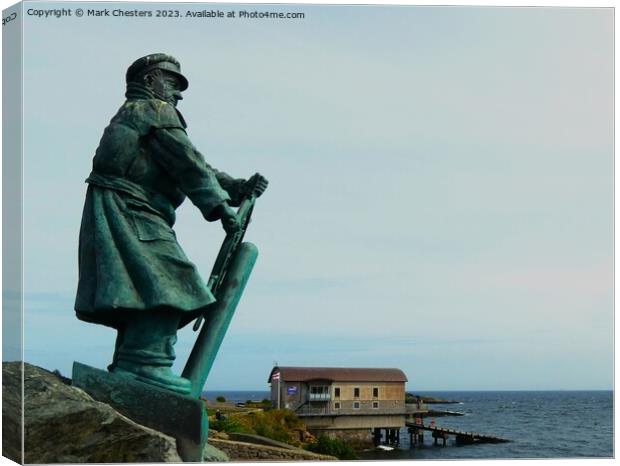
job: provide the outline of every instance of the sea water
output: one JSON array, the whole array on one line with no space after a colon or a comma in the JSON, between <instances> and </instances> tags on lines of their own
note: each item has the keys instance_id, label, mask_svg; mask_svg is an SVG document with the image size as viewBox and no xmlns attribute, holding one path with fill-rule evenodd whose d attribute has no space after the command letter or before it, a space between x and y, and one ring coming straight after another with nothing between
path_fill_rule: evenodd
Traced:
<instances>
[{"instance_id":1,"label":"sea water","mask_svg":"<svg viewBox=\"0 0 620 466\"><path fill-rule=\"evenodd\" d=\"M424 446L411 446L406 428L401 429L400 446L392 451L368 451L361 454L362 459L388 460L393 459L472 459L476 458L497 459L522 458L613 458L613 391L488 391L470 392L425 392L421 394L443 399L458 400L461 404L429 405L433 409L463 412L464 416L435 417L436 426L491 435L508 439L510 443L494 444L478 444L457 446L452 436L445 446L435 446L430 432L425 432ZM270 396L268 391L242 392L223 391L219 392L205 392L206 397L213 400L220 394L232 402L244 402L248 400L261 400ZM430 423L430 419L426 418L425 423Z\"/></svg>"}]
</instances>

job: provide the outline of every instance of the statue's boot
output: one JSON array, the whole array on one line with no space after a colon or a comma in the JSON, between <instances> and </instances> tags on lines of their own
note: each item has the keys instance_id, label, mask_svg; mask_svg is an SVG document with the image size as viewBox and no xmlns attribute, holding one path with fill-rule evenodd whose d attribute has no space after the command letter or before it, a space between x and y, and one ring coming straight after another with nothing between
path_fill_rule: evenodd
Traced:
<instances>
[{"instance_id":1,"label":"statue's boot","mask_svg":"<svg viewBox=\"0 0 620 466\"><path fill-rule=\"evenodd\" d=\"M119 359L119 363L113 372L119 375L130 377L143 382L182 394L190 394L191 390L191 384L189 380L181 377L174 374L169 367L134 364Z\"/></svg>"},{"instance_id":2,"label":"statue's boot","mask_svg":"<svg viewBox=\"0 0 620 466\"><path fill-rule=\"evenodd\" d=\"M122 339L115 353L115 359L111 371L119 375L134 378L140 381L182 394L189 394L191 390L191 384L189 380L176 375L172 372L171 367L175 359L174 345L177 339L176 334L180 317L178 312L171 310L167 312L161 311L151 311L135 312L131 319L129 319L123 330Z\"/></svg>"}]
</instances>

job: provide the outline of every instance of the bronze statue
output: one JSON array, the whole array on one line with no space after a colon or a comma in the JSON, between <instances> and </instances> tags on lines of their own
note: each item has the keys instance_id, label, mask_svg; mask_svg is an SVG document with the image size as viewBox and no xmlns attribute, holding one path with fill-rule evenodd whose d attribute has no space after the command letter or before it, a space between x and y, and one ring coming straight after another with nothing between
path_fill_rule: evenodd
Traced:
<instances>
[{"instance_id":1,"label":"bronze statue","mask_svg":"<svg viewBox=\"0 0 620 466\"><path fill-rule=\"evenodd\" d=\"M187 137L185 121L176 106L188 84L176 59L166 54L158 53L139 58L128 68L126 76L126 100L104 131L93 160L93 169L87 180L88 185L80 232L79 259L79 279L75 308L77 317L82 320L115 328L118 332L114 355L108 371L183 394L190 394L190 381L171 372L177 330L201 315L215 299L210 288L202 279L177 242L173 228L176 208L188 197L209 222L220 220L229 236L241 228L235 209L246 196L260 196L267 188L267 180L257 173L248 180L234 178L211 167Z\"/></svg>"}]
</instances>

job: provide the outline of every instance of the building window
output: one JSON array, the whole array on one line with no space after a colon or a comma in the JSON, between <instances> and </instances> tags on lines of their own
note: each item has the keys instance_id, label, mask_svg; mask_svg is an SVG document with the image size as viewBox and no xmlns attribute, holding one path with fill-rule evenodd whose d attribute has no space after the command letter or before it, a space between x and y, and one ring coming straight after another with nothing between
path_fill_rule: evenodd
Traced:
<instances>
[{"instance_id":1,"label":"building window","mask_svg":"<svg viewBox=\"0 0 620 466\"><path fill-rule=\"evenodd\" d=\"M359 401L355 401L354 403L353 401L353 409L360 409L360 403Z\"/></svg>"},{"instance_id":2,"label":"building window","mask_svg":"<svg viewBox=\"0 0 620 466\"><path fill-rule=\"evenodd\" d=\"M335 402L334 405L334 409L339 410L341 406L340 403L341 402Z\"/></svg>"},{"instance_id":3,"label":"building window","mask_svg":"<svg viewBox=\"0 0 620 466\"><path fill-rule=\"evenodd\" d=\"M372 408L374 409L378 409L379 407L379 402L377 401L373 401L372 404Z\"/></svg>"},{"instance_id":4,"label":"building window","mask_svg":"<svg viewBox=\"0 0 620 466\"><path fill-rule=\"evenodd\" d=\"M327 394L329 391L327 386L311 386L310 389L311 389L311 393L316 394Z\"/></svg>"},{"instance_id":5,"label":"building window","mask_svg":"<svg viewBox=\"0 0 620 466\"><path fill-rule=\"evenodd\" d=\"M379 396L379 388L377 387L373 387L373 398L378 398Z\"/></svg>"},{"instance_id":6,"label":"building window","mask_svg":"<svg viewBox=\"0 0 620 466\"><path fill-rule=\"evenodd\" d=\"M310 386L309 399L311 401L326 401L330 399L330 390L328 386Z\"/></svg>"},{"instance_id":7,"label":"building window","mask_svg":"<svg viewBox=\"0 0 620 466\"><path fill-rule=\"evenodd\" d=\"M360 396L360 389L359 387L355 387L354 390L354 398L359 398Z\"/></svg>"},{"instance_id":8,"label":"building window","mask_svg":"<svg viewBox=\"0 0 620 466\"><path fill-rule=\"evenodd\" d=\"M337 386L334 390L334 397L336 398L340 398L340 388L338 387Z\"/></svg>"}]
</instances>

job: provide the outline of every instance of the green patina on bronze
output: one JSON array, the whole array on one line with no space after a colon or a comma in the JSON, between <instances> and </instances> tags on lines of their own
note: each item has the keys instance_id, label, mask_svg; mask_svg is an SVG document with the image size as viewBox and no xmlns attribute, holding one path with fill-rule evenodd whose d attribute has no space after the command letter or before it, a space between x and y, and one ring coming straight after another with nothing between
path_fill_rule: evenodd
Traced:
<instances>
[{"instance_id":1,"label":"green patina on bronze","mask_svg":"<svg viewBox=\"0 0 620 466\"><path fill-rule=\"evenodd\" d=\"M250 243L242 243L235 253L220 290L217 294L217 302L205 313L206 321L202 328L186 364L182 375L191 381L192 387L191 392L192 396L200 396L201 392L233 315L250 275L258 253L256 246Z\"/></svg>"},{"instance_id":2,"label":"green patina on bronze","mask_svg":"<svg viewBox=\"0 0 620 466\"><path fill-rule=\"evenodd\" d=\"M210 167L188 138L181 117L172 104L154 98L148 88L135 84L127 92L128 98L105 130L93 161L93 170L87 180L88 186L80 236L80 274L75 309L80 319L116 327L124 320L124 309L139 310L170 307L185 313L193 313L213 302L214 298L204 282L177 242L172 228L175 222L175 210L188 196L208 221L219 220L218 207L229 201L234 206L240 203L245 180L235 179Z\"/></svg>"},{"instance_id":3,"label":"green patina on bronze","mask_svg":"<svg viewBox=\"0 0 620 466\"><path fill-rule=\"evenodd\" d=\"M268 181L257 173L248 180L232 177L211 167L191 142L186 131L187 126L176 106L188 84L177 60L167 54L152 54L137 60L127 70L126 100L105 129L94 157L92 171L86 180L88 186L81 224L79 252L79 277L75 308L77 317L82 320L115 328L118 332L114 355L108 369L114 376L129 383L145 384L182 395L199 395L252 269L257 253L255 246L241 242L255 199L265 191ZM188 197L208 222L221 221L227 237L209 282L204 281L177 241L174 230L175 210ZM212 328L201 331L183 378L170 370L175 358L174 347L177 329L202 316ZM127 392L122 403L133 405L131 392ZM241 205L243 213L238 216L233 208Z\"/></svg>"}]
</instances>

